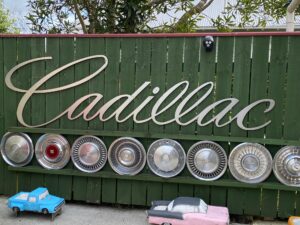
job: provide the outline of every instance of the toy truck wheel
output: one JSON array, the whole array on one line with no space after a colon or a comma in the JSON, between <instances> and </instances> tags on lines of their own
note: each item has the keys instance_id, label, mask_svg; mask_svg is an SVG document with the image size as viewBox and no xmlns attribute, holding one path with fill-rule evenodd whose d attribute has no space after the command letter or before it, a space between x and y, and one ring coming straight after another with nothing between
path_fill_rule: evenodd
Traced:
<instances>
[{"instance_id":1,"label":"toy truck wheel","mask_svg":"<svg viewBox=\"0 0 300 225\"><path fill-rule=\"evenodd\" d=\"M162 225L173 225L170 223L162 223Z\"/></svg>"},{"instance_id":2,"label":"toy truck wheel","mask_svg":"<svg viewBox=\"0 0 300 225\"><path fill-rule=\"evenodd\" d=\"M42 209L42 213L46 215L47 213L48 215L48 210L46 209Z\"/></svg>"},{"instance_id":3,"label":"toy truck wheel","mask_svg":"<svg viewBox=\"0 0 300 225\"><path fill-rule=\"evenodd\" d=\"M13 209L12 209L16 216L19 216L20 214L20 209L17 207L13 207Z\"/></svg>"}]
</instances>

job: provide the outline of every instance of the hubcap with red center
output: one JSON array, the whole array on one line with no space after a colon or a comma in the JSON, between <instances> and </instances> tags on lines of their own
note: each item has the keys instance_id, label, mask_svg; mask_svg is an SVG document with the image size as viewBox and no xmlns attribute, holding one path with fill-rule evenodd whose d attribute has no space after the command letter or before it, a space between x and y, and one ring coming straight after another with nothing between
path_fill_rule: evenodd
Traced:
<instances>
[{"instance_id":1,"label":"hubcap with red center","mask_svg":"<svg viewBox=\"0 0 300 225\"><path fill-rule=\"evenodd\" d=\"M64 167L68 162L70 158L70 146L68 142L63 136L56 134L45 134L38 139L35 150L36 153L36 157L40 165L41 165L45 168L50 169L60 169Z\"/></svg>"},{"instance_id":2,"label":"hubcap with red center","mask_svg":"<svg viewBox=\"0 0 300 225\"><path fill-rule=\"evenodd\" d=\"M58 158L60 151L60 150L57 145L51 144L47 146L45 150L45 156L50 159L52 160L56 160Z\"/></svg>"}]
</instances>

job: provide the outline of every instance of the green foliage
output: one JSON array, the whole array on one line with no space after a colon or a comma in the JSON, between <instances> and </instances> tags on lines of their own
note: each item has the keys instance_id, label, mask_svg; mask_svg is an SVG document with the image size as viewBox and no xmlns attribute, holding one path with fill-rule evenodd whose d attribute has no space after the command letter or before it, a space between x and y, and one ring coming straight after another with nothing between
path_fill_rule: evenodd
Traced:
<instances>
[{"instance_id":1,"label":"green foliage","mask_svg":"<svg viewBox=\"0 0 300 225\"><path fill-rule=\"evenodd\" d=\"M238 0L233 4L229 4L224 11L216 19L210 19L210 17L202 12L213 2L219 0L125 0L27 0L30 12L27 18L30 22L32 31L36 33L74 33L82 31L86 33L122 33L145 32L194 32L199 28L197 24L205 17L209 18L214 26L220 31L229 31L234 27L258 26L263 27L267 24L268 20L278 20L286 15L286 10L285 6L287 0ZM158 15L164 15L172 19L155 27L149 25L151 21L155 21ZM181 15L180 19L171 15Z\"/></svg>"},{"instance_id":2,"label":"green foliage","mask_svg":"<svg viewBox=\"0 0 300 225\"><path fill-rule=\"evenodd\" d=\"M15 27L13 25L15 21L16 20L11 19L9 15L9 11L4 9L1 0L0 2L0 33L19 33L19 29L18 29Z\"/></svg>"},{"instance_id":3,"label":"green foliage","mask_svg":"<svg viewBox=\"0 0 300 225\"><path fill-rule=\"evenodd\" d=\"M272 21L274 20L277 22L282 18L286 16L286 6L287 0L237 0L236 4L228 4L223 13L215 19L212 19L213 24L221 31L230 31L234 27L242 28L247 27L265 27L268 21ZM298 16L300 11L299 7L296 13Z\"/></svg>"}]
</instances>

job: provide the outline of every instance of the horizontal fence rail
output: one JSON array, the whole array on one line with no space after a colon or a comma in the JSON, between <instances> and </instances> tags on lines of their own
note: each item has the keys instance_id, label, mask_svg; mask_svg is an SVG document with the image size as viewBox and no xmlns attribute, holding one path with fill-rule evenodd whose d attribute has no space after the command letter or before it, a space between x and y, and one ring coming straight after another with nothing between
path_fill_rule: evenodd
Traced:
<instances>
[{"instance_id":1,"label":"horizontal fence rail","mask_svg":"<svg viewBox=\"0 0 300 225\"><path fill-rule=\"evenodd\" d=\"M0 125L1 137L6 132L25 132L32 138L34 144L43 133L56 133L63 134L71 144L81 135L92 134L100 137L108 148L115 139L126 136L137 138L144 146L146 151L153 141L160 138L169 138L178 140L186 151L196 142L202 140L215 141L224 148L228 157L234 147L243 142L253 142L263 144L270 152L273 157L280 148L286 145L300 146L299 132L300 128L298 100L300 83L299 72L300 33L283 33L279 32L265 33L249 33L157 34L49 35L0 35ZM108 163L101 171L91 174L80 172L71 162L62 170L47 170L40 167L35 159L28 166L17 168L8 166L1 158L0 163L0 194L11 195L18 191L28 191L39 186L47 186L50 192L70 200L77 200L95 203L111 203L148 206L152 200L164 199L169 200L179 196L195 196L203 198L208 204L227 206L232 214L285 218L300 213L300 197L299 188L286 186L280 183L273 174L262 184L246 184L236 181L227 169L221 180L205 182L195 179L186 168L175 178L165 179L154 175L147 166L137 176L121 176L113 172ZM174 123L159 125L152 120L142 123L136 123L131 119L119 124L114 118L103 122L97 118L86 122L82 117L70 121L66 115L49 124L38 128L24 127L16 114L18 105L24 94L10 89L5 85L5 76L15 66L27 60L42 57L52 57L52 59L39 61L29 64L18 70L12 77L12 82L17 88L27 90L48 73L73 61L96 55L105 55L108 60L108 66L98 76L78 86L61 91L45 94L34 93L26 104L22 114L27 124L41 124L52 119L64 111L78 99L92 93L99 93L104 96L90 113L96 113L98 109L115 96L131 94L147 81L149 85L129 104L120 117L124 117L141 105L146 98L152 95L154 87L160 87L157 96L138 114L139 120L149 117L155 101L164 93L177 83L184 81L189 81L188 91L177 102L183 101L187 94L206 82L213 82L213 92L190 113L183 117L184 122L190 120L211 104L224 98L236 98L240 102L225 115L222 122L226 122L232 118L246 106L261 99L273 99L275 103L274 110L264 114L267 105L260 105L248 113L244 120L245 127L253 127L271 120L269 125L254 131L241 129L235 121L219 128L212 123L201 127L195 122L185 126ZM47 81L38 90L52 89L74 83L95 72L104 61L90 60L69 67ZM157 121L167 121L173 119L177 105L170 106L166 112L156 117ZM202 44L203 36L212 35L216 43L212 52L207 52ZM221 105L210 112L204 119L205 122L222 111L225 107ZM171 94L161 106L162 108L179 95L182 87ZM200 99L204 92L199 91L185 106L187 108ZM121 106L122 102L118 101L107 112L108 116ZM75 114L84 109L92 99L77 107Z\"/></svg>"}]
</instances>

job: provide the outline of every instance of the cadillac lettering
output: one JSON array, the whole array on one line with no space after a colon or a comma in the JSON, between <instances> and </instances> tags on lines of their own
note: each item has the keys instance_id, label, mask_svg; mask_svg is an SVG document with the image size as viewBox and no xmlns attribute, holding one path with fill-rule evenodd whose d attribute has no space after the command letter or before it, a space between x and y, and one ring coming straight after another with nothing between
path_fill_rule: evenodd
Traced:
<instances>
[{"instance_id":1,"label":"cadillac lettering","mask_svg":"<svg viewBox=\"0 0 300 225\"><path fill-rule=\"evenodd\" d=\"M97 119L103 122L113 119L120 124L132 118L135 123L144 123L151 121L159 125L164 125L172 123L176 123L182 126L186 126L192 123L196 123L200 126L205 126L210 124L214 124L218 127L222 127L234 122L242 129L248 131L261 129L269 125L272 120L268 120L263 123L250 126L246 125L245 119L250 111L260 105L265 106L265 109L261 112L263 117L275 107L275 101L272 99L263 99L255 101L246 106L236 114L229 117L229 113L239 104L239 100L233 97L222 99L216 99L216 101L209 105L201 111L197 112L197 108L203 103L206 98L213 94L214 86L214 82L207 82L202 84L192 91L188 90L190 85L189 81L180 81L161 94L160 87L151 87L152 94L148 96L135 108L127 116L121 116L122 112L135 100L137 96L151 86L151 81L146 81L132 93L118 95L105 102L101 106L96 106L103 100L104 96L100 93L90 93L78 99L63 111L53 118L38 124L30 124L24 120L23 114L25 106L30 100L33 95L48 94L59 92L76 87L91 80L105 70L108 64L108 60L106 56L102 55L94 55L74 61L62 66L47 74L35 83L27 90L16 87L12 82L12 77L16 71L27 65L40 61L49 60L53 57L44 57L32 59L19 64L14 67L6 74L5 81L7 87L14 91L24 93L17 107L17 118L21 125L32 128L41 127L45 126L65 116L70 120L74 120L81 117L86 121ZM56 76L64 70L73 66L89 60L99 60L99 68L94 72L81 79L69 84L53 88L43 89L48 80ZM176 105L176 111L172 113L172 118L168 120L159 120L157 116L171 113L167 110ZM153 106L148 117L140 118L140 114L148 104ZM220 108L222 105L223 109L209 118L205 119L214 111L216 107ZM89 103L81 112L75 113L77 108L85 103ZM183 117L192 113L196 115L185 122ZM115 111L108 113L109 109L116 104L120 105ZM172 93L178 93L173 99L169 100ZM191 99L196 96L199 96L195 102L191 103ZM96 113L92 113L93 109L97 109ZM187 103L192 106L187 108ZM200 95L200 92L205 94Z\"/></svg>"}]
</instances>

